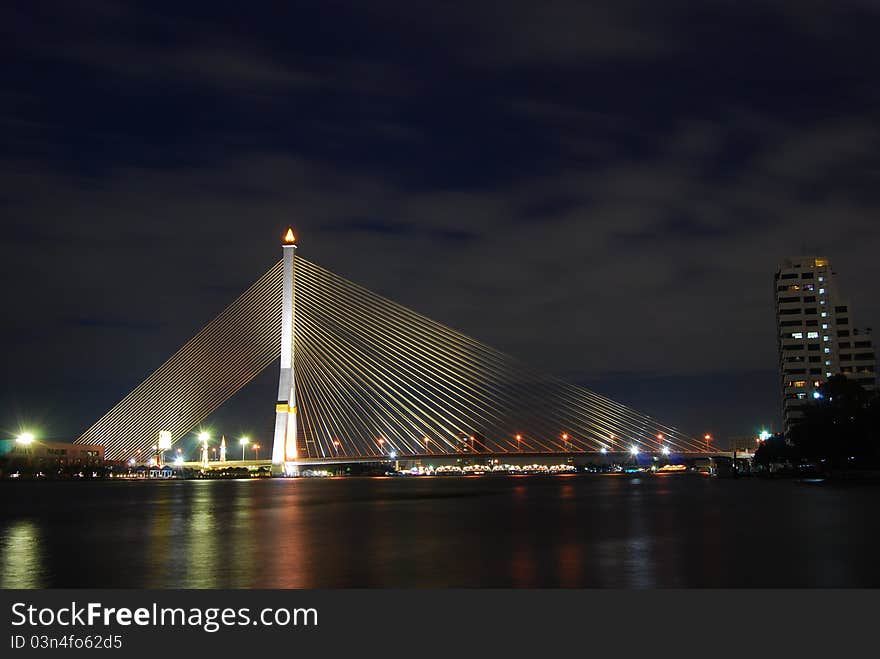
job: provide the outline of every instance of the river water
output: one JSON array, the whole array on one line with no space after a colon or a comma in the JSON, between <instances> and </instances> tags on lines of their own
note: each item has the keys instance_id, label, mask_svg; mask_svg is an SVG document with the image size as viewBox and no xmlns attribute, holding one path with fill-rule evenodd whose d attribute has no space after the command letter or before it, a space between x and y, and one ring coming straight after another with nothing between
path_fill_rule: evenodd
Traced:
<instances>
[{"instance_id":1,"label":"river water","mask_svg":"<svg viewBox=\"0 0 880 659\"><path fill-rule=\"evenodd\" d=\"M880 586L877 532L880 486L798 482L793 480L715 479L693 474L611 474L562 476L265 479L146 482L0 482L0 588L91 587L156 588L493 587L723 587Z\"/></svg>"}]
</instances>

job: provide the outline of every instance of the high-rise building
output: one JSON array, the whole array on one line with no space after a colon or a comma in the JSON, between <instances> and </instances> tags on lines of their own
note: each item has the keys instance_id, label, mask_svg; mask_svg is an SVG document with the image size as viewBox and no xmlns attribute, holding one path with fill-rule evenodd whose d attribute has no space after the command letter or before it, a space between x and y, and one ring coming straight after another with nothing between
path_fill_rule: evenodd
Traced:
<instances>
[{"instance_id":1,"label":"high-rise building","mask_svg":"<svg viewBox=\"0 0 880 659\"><path fill-rule=\"evenodd\" d=\"M828 378L840 374L853 379L870 391L876 388L875 359L870 330L859 330L855 328L849 302L841 296L837 283L837 276L827 258L811 256L785 259L777 269L774 280L780 375L782 395L784 431L787 438L792 427L803 415L802 407L816 395L816 389Z\"/></svg>"}]
</instances>

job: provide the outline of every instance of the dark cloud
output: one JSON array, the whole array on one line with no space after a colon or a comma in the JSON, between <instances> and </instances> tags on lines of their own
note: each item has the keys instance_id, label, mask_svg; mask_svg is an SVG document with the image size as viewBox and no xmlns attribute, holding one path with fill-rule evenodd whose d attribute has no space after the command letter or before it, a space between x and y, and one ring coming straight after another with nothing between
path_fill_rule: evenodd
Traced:
<instances>
[{"instance_id":1,"label":"dark cloud","mask_svg":"<svg viewBox=\"0 0 880 659\"><path fill-rule=\"evenodd\" d=\"M694 432L742 433L776 415L771 277L778 258L806 250L830 255L862 325L877 324L880 312L876 296L880 159L876 30L880 22L871 4L739 3L523 3L370 3L352 6L300 3L265 13L235 6L105 2L86 10L63 3L37 10L25 4L3 6L0 22L11 55L0 107L6 147L0 159L5 222L0 268L6 283L7 320L0 332L10 351L3 405L20 416L35 408L68 436L93 419L160 363L278 258L278 234L290 222L300 231L302 254L379 292L571 380L583 381ZM265 423L251 405L228 417L243 425ZM722 414L702 396L714 386L735 414ZM690 405L686 388L698 389L704 403ZM649 396L655 388L682 392L682 396ZM59 402L49 411L40 403L48 395Z\"/></svg>"}]
</instances>

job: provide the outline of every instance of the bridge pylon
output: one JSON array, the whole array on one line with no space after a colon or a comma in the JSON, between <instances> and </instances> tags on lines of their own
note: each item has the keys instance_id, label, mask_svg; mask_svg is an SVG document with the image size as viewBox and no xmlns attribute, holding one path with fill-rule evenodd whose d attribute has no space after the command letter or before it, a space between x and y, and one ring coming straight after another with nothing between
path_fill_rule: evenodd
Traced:
<instances>
[{"instance_id":1,"label":"bridge pylon","mask_svg":"<svg viewBox=\"0 0 880 659\"><path fill-rule=\"evenodd\" d=\"M292 475L296 469L297 449L297 414L294 371L293 367L295 296L294 290L296 243L296 238L292 228L288 228L283 240L282 314L279 387L276 408L276 418L272 451L273 470Z\"/></svg>"}]
</instances>

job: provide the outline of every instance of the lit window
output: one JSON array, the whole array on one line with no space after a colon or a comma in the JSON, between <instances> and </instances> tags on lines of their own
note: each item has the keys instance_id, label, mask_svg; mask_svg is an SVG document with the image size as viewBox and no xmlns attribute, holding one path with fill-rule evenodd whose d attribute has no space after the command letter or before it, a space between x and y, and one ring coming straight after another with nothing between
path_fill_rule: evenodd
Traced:
<instances>
[{"instance_id":1,"label":"lit window","mask_svg":"<svg viewBox=\"0 0 880 659\"><path fill-rule=\"evenodd\" d=\"M797 388L801 388L806 386L806 381L802 380L797 380L799 381L792 381L790 382L790 386Z\"/></svg>"},{"instance_id":2,"label":"lit window","mask_svg":"<svg viewBox=\"0 0 880 659\"><path fill-rule=\"evenodd\" d=\"M828 316L827 312L823 311L820 315L824 318Z\"/></svg>"},{"instance_id":3,"label":"lit window","mask_svg":"<svg viewBox=\"0 0 880 659\"><path fill-rule=\"evenodd\" d=\"M823 299L824 300L820 300L820 305L825 305L826 303L827 302Z\"/></svg>"},{"instance_id":4,"label":"lit window","mask_svg":"<svg viewBox=\"0 0 880 659\"><path fill-rule=\"evenodd\" d=\"M812 331L807 333L807 338L810 339L817 339L819 336L818 332Z\"/></svg>"},{"instance_id":5,"label":"lit window","mask_svg":"<svg viewBox=\"0 0 880 659\"><path fill-rule=\"evenodd\" d=\"M795 332L791 334L792 338L798 339L802 339L803 337L803 333L801 332ZM810 333L812 334L816 334L817 337L819 333Z\"/></svg>"},{"instance_id":6,"label":"lit window","mask_svg":"<svg viewBox=\"0 0 880 659\"><path fill-rule=\"evenodd\" d=\"M806 393L797 393L796 395L797 399L805 399L806 397Z\"/></svg>"},{"instance_id":7,"label":"lit window","mask_svg":"<svg viewBox=\"0 0 880 659\"><path fill-rule=\"evenodd\" d=\"M826 360L825 363L826 366L830 366L832 362L830 360Z\"/></svg>"},{"instance_id":8,"label":"lit window","mask_svg":"<svg viewBox=\"0 0 880 659\"><path fill-rule=\"evenodd\" d=\"M824 277L820 276L818 279L820 283L823 282L824 282Z\"/></svg>"},{"instance_id":9,"label":"lit window","mask_svg":"<svg viewBox=\"0 0 880 659\"><path fill-rule=\"evenodd\" d=\"M827 354L829 354L831 351L829 347L825 347L824 349L824 353Z\"/></svg>"},{"instance_id":10,"label":"lit window","mask_svg":"<svg viewBox=\"0 0 880 659\"><path fill-rule=\"evenodd\" d=\"M832 375L832 373L830 372L826 372L826 377L829 377L829 379Z\"/></svg>"},{"instance_id":11,"label":"lit window","mask_svg":"<svg viewBox=\"0 0 880 659\"><path fill-rule=\"evenodd\" d=\"M819 292L820 295L825 293L825 288L821 288L820 287Z\"/></svg>"},{"instance_id":12,"label":"lit window","mask_svg":"<svg viewBox=\"0 0 880 659\"><path fill-rule=\"evenodd\" d=\"M822 329L825 330L829 329L828 328L828 324L827 323L823 323L822 325Z\"/></svg>"},{"instance_id":13,"label":"lit window","mask_svg":"<svg viewBox=\"0 0 880 659\"><path fill-rule=\"evenodd\" d=\"M823 339L825 342L829 342L830 341L830 337L828 336L824 336Z\"/></svg>"}]
</instances>

